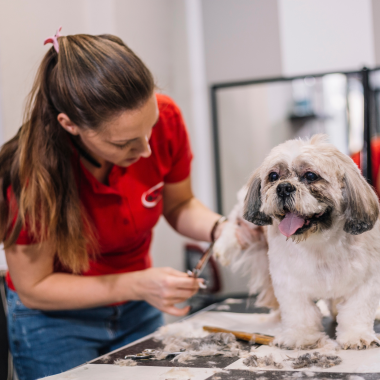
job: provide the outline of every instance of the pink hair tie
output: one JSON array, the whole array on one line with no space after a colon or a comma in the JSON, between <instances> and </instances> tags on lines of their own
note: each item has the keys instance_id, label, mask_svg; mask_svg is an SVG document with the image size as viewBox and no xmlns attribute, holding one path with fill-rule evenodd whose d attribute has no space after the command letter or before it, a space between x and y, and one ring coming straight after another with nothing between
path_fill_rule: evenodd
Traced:
<instances>
[{"instance_id":1,"label":"pink hair tie","mask_svg":"<svg viewBox=\"0 0 380 380\"><path fill-rule=\"evenodd\" d=\"M44 44L45 45L48 43L52 43L57 53L59 53L59 50L58 37L62 37L61 36L60 32L62 28L62 26L61 26L53 37L48 37L50 38L45 39Z\"/></svg>"}]
</instances>

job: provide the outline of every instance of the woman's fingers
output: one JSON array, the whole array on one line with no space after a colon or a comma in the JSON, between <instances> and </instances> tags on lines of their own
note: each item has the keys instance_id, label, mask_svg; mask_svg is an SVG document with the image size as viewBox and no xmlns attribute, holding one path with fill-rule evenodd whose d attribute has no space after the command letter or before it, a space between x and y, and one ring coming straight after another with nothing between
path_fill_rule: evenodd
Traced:
<instances>
[{"instance_id":1,"label":"woman's fingers","mask_svg":"<svg viewBox=\"0 0 380 380\"><path fill-rule=\"evenodd\" d=\"M183 284L179 284L176 282L171 282L167 285L163 286L157 294L158 295L162 298L168 299L175 298L189 298L191 297L199 291L199 285L193 286L186 288Z\"/></svg>"},{"instance_id":2,"label":"woman's fingers","mask_svg":"<svg viewBox=\"0 0 380 380\"><path fill-rule=\"evenodd\" d=\"M176 316L185 316L190 310L190 306L184 307L185 308L180 308L173 306L169 306L161 309L163 312Z\"/></svg>"},{"instance_id":3,"label":"woman's fingers","mask_svg":"<svg viewBox=\"0 0 380 380\"><path fill-rule=\"evenodd\" d=\"M138 294L142 294L142 298L162 311L177 316L181 316L185 315L190 311L189 307L181 308L176 307L175 305L185 302L199 291L200 284L204 283L203 279L189 277L186 273L180 272L171 268L151 268L141 273L144 275L138 277Z\"/></svg>"},{"instance_id":4,"label":"woman's fingers","mask_svg":"<svg viewBox=\"0 0 380 380\"><path fill-rule=\"evenodd\" d=\"M174 278L175 276L177 278L172 280L177 283L176 287L184 289L188 289L199 290L200 286L201 288L203 283L204 285L204 280L200 278L189 277L188 273L181 272L169 267L165 268L163 268L166 272L171 274Z\"/></svg>"},{"instance_id":5,"label":"woman's fingers","mask_svg":"<svg viewBox=\"0 0 380 380\"><path fill-rule=\"evenodd\" d=\"M165 299L170 300L176 298L180 298L185 300L189 298L190 298L197 293L197 291L193 291L177 289L175 290L170 290L166 292L165 293L163 296Z\"/></svg>"},{"instance_id":6,"label":"woman's fingers","mask_svg":"<svg viewBox=\"0 0 380 380\"><path fill-rule=\"evenodd\" d=\"M251 223L244 220L238 217L237 222L238 226L236 230L236 237L242 249L246 249L250 244L260 241L262 237L263 232L262 228L255 226Z\"/></svg>"},{"instance_id":7,"label":"woman's fingers","mask_svg":"<svg viewBox=\"0 0 380 380\"><path fill-rule=\"evenodd\" d=\"M182 272L170 267L165 267L163 268L162 268L166 273L172 275L172 276L181 277L188 277L188 275L186 273Z\"/></svg>"},{"instance_id":8,"label":"woman's fingers","mask_svg":"<svg viewBox=\"0 0 380 380\"><path fill-rule=\"evenodd\" d=\"M179 304L187 301L188 299L189 298L185 298L175 297L176 298L172 298L163 300L163 304L166 308L166 306L171 306Z\"/></svg>"},{"instance_id":9,"label":"woman's fingers","mask_svg":"<svg viewBox=\"0 0 380 380\"><path fill-rule=\"evenodd\" d=\"M174 277L174 276L169 279L168 278L169 284L169 285L175 288L180 289L192 290L195 291L199 289L199 283L204 283L204 280L202 279L190 277L186 275L184 276L186 277Z\"/></svg>"}]
</instances>

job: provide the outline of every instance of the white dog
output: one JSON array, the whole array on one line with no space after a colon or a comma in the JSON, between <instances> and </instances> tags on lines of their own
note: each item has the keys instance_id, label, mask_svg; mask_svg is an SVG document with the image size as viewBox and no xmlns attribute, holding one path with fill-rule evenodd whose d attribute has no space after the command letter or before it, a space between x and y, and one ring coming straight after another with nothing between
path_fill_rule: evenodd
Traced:
<instances>
[{"instance_id":1,"label":"white dog","mask_svg":"<svg viewBox=\"0 0 380 380\"><path fill-rule=\"evenodd\" d=\"M380 345L373 329L375 314L380 298L380 231L378 198L351 159L326 142L326 136L316 135L307 141L291 140L274 148L253 175L246 189L239 193L239 202L231 214L228 222L214 247L215 256L225 264L232 263L236 266L242 266L252 274L251 291L259 291L258 304L276 309L278 301L282 322L282 333L276 337L274 344L288 348L302 348L323 345L327 338L322 329L321 314L315 303L319 299L329 300L337 306L337 342L344 348L367 348L373 343ZM256 240L243 253L236 239L235 231L243 214L246 220L254 224L251 228L263 228L258 226L264 226L266 239Z\"/></svg>"}]
</instances>

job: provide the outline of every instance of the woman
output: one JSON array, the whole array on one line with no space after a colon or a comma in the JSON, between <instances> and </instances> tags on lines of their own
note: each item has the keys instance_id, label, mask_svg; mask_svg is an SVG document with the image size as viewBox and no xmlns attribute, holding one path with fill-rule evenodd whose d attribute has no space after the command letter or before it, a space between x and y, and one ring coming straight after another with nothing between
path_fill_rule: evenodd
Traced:
<instances>
[{"instance_id":1,"label":"woman","mask_svg":"<svg viewBox=\"0 0 380 380\"><path fill-rule=\"evenodd\" d=\"M0 231L9 268L7 277L9 316L9 340L19 380L37 378L58 373L83 363L152 332L163 323L160 311L179 316L185 315L190 308L179 309L175 306L197 293L201 280L194 280L183 273L170 268L151 268L149 249L153 228L162 213L176 231L194 239L209 241L220 234L220 216L203 206L192 194L190 176L191 151L186 130L179 110L170 98L154 93L155 86L151 74L141 61L119 38L109 35L96 36L78 35L62 37L57 35L48 41L54 44L43 58L26 109L24 122L16 136L5 144L0 153L0 174L3 196L0 202Z\"/></svg>"}]
</instances>

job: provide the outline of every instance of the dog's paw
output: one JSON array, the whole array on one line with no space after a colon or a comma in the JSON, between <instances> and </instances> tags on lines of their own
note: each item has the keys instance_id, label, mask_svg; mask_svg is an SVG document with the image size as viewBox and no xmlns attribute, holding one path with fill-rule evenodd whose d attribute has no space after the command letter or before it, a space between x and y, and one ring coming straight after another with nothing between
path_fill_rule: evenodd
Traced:
<instances>
[{"instance_id":1,"label":"dog's paw","mask_svg":"<svg viewBox=\"0 0 380 380\"><path fill-rule=\"evenodd\" d=\"M282 332L277 336L273 342L273 345L283 349L310 349L319 348L324 346L330 341L327 335L321 332L316 332L312 333L303 331L297 331L293 330L293 331Z\"/></svg>"},{"instance_id":2,"label":"dog's paw","mask_svg":"<svg viewBox=\"0 0 380 380\"><path fill-rule=\"evenodd\" d=\"M369 348L371 345L380 347L380 341L373 331L368 332L364 331L360 332L356 332L348 331L350 332L340 333L337 337L337 341L341 347L346 350L347 349L355 349L360 350Z\"/></svg>"}]
</instances>

